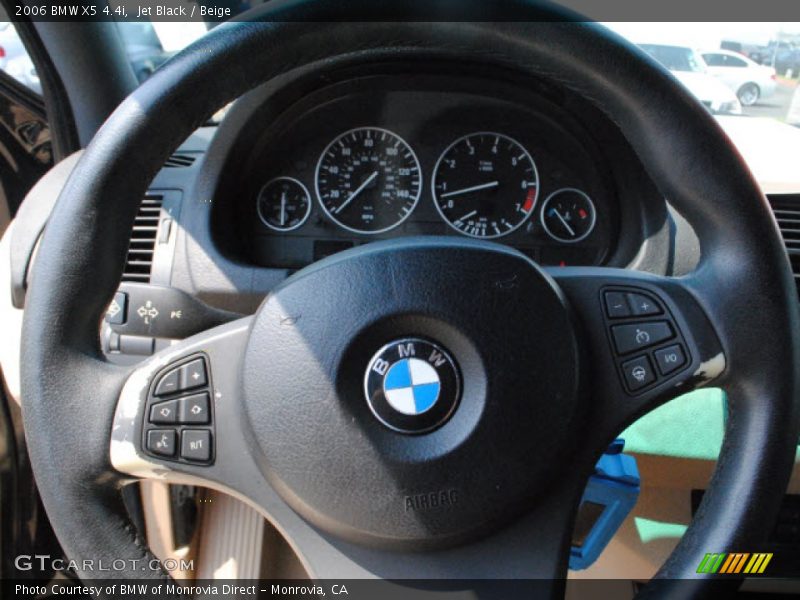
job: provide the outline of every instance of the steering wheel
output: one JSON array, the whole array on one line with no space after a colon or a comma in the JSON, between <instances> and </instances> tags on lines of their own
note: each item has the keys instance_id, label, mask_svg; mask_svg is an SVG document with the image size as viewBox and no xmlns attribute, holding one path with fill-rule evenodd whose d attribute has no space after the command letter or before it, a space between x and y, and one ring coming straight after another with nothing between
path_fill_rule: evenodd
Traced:
<instances>
[{"instance_id":1,"label":"steering wheel","mask_svg":"<svg viewBox=\"0 0 800 600\"><path fill-rule=\"evenodd\" d=\"M235 495L255 507L283 533L313 577L546 579L554 596L563 590L572 526L583 488L599 455L628 423L679 394L713 383L727 392L729 416L720 460L698 513L657 578L702 578L694 572L705 551L747 551L763 541L788 481L798 437L798 316L796 291L783 245L765 199L733 146L707 112L644 54L594 23L556 22L575 18L543 4L468 2L458 8L490 21L512 17L521 22L413 22L436 14L444 3L426 2L425 14L409 2L380 3L380 15L395 22L363 21L377 15L375 3L351 3L362 22L327 22L329 6L315 1L270 4L246 16L269 23L225 23L168 62L118 108L94 138L60 195L38 252L25 312L22 369L24 423L35 476L50 520L69 558L144 562L151 555L135 536L118 488L136 478L203 485ZM452 237L397 239L348 250L295 273L267 297L256 314L191 337L133 367L112 366L100 354L97 327L118 283L138 202L168 154L215 110L259 84L293 69L314 66L336 68L368 61L468 60L544 79L590 98L623 132L659 189L698 232L702 254L695 271L678 279L613 268L542 268L517 251L499 245ZM161 438L155 411L189 364L209 397L208 424L175 426L184 440ZM390 393L401 369L426 373L436 388L432 410L402 410ZM668 336L682 356L677 369L662 376L648 342ZM643 297L651 308L619 321L614 293ZM133 566L110 574L134 578L155 574Z\"/></svg>"}]
</instances>

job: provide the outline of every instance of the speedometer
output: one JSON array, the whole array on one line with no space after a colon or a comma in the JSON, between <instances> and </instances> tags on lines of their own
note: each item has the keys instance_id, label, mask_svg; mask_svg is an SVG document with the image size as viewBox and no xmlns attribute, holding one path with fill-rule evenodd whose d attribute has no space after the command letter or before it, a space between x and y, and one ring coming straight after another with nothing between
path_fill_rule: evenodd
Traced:
<instances>
[{"instance_id":1,"label":"speedometer","mask_svg":"<svg viewBox=\"0 0 800 600\"><path fill-rule=\"evenodd\" d=\"M538 195L539 183L536 165L527 150L517 141L505 135L491 132L478 132L459 138L444 151L435 167L432 180L434 202L442 218L452 227L461 233L475 238L497 238L508 234L520 227L532 214Z\"/></svg>"},{"instance_id":2,"label":"speedometer","mask_svg":"<svg viewBox=\"0 0 800 600\"><path fill-rule=\"evenodd\" d=\"M318 162L315 178L317 196L324 211L331 220L349 231L366 234L375 234L393 229L406 220L417 204L421 191L421 172L418 159L408 144L397 135L387 130L374 127L364 127L348 131L335 138L324 150Z\"/></svg>"}]
</instances>

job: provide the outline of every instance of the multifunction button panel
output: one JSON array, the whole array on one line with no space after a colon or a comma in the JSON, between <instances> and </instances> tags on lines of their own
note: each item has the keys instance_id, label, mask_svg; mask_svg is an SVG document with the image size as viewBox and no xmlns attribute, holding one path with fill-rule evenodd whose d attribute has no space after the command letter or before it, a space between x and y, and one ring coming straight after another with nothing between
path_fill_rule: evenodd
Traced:
<instances>
[{"instance_id":1,"label":"multifunction button panel","mask_svg":"<svg viewBox=\"0 0 800 600\"><path fill-rule=\"evenodd\" d=\"M673 376L690 364L687 346L674 319L662 303L650 292L634 288L604 289L602 296L602 301L613 352L624 387L630 394L639 394Z\"/></svg>"},{"instance_id":2,"label":"multifunction button panel","mask_svg":"<svg viewBox=\"0 0 800 600\"><path fill-rule=\"evenodd\" d=\"M159 458L195 464L211 464L214 457L214 433L212 391L208 358L200 353L170 365L158 374L148 394L143 436L144 449L150 454Z\"/></svg>"}]
</instances>

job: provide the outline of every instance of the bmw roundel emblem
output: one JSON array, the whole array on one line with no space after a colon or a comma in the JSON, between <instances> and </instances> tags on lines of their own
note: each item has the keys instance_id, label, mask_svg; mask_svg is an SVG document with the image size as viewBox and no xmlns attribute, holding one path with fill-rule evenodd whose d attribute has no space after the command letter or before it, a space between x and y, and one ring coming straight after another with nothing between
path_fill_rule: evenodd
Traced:
<instances>
[{"instance_id":1,"label":"bmw roundel emblem","mask_svg":"<svg viewBox=\"0 0 800 600\"><path fill-rule=\"evenodd\" d=\"M459 401L460 385L458 369L448 352L438 345L426 340L415 338L406 338L386 344L369 361L364 382L366 398L372 412L384 425L396 431L407 433L422 433L436 428L450 417Z\"/></svg>"}]
</instances>

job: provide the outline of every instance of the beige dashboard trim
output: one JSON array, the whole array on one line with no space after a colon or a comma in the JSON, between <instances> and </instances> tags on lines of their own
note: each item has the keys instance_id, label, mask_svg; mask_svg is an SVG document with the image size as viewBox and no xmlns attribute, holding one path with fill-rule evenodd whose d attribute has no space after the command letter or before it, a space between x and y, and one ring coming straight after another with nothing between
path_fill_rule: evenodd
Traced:
<instances>
[{"instance_id":1,"label":"beige dashboard trim","mask_svg":"<svg viewBox=\"0 0 800 600\"><path fill-rule=\"evenodd\" d=\"M0 344L0 367L10 396L16 403L20 405L20 354L22 321L24 311L14 307L12 303L10 264L11 266L10 247L11 236L14 226L13 220L0 239L0 323L2 323L2 330L3 338Z\"/></svg>"}]
</instances>

